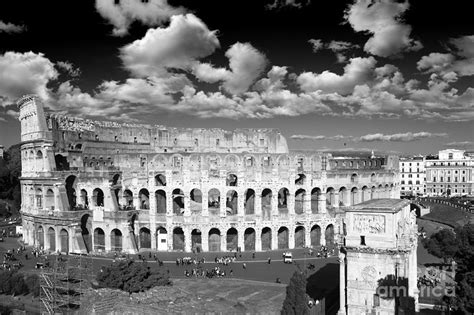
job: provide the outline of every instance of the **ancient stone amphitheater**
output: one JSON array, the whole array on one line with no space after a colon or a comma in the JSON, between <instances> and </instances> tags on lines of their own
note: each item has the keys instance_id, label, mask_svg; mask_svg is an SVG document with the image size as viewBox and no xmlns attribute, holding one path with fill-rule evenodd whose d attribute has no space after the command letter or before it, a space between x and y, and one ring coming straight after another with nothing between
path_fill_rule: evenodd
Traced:
<instances>
[{"instance_id":1,"label":"ancient stone amphitheater","mask_svg":"<svg viewBox=\"0 0 474 315\"><path fill-rule=\"evenodd\" d=\"M161 251L257 251L337 244L343 240L345 209L360 202L377 198L398 198L398 158L394 156L376 157L335 157L328 153L288 151L286 140L276 129L240 129L236 130L176 128L87 120L45 112L41 101L35 96L25 96L18 101L21 125L22 189L22 211L25 242L53 251L68 252L99 252L120 251L132 253L145 249Z\"/></svg>"}]
</instances>

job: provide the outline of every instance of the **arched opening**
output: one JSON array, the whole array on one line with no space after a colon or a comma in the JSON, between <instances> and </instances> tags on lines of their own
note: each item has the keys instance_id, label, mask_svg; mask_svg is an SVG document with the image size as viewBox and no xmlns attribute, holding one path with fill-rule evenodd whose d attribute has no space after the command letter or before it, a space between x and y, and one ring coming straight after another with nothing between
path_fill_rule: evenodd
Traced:
<instances>
[{"instance_id":1,"label":"arched opening","mask_svg":"<svg viewBox=\"0 0 474 315\"><path fill-rule=\"evenodd\" d=\"M179 216L183 214L184 212L184 192L180 189L176 188L178 189L174 189L172 193L173 203L173 214Z\"/></svg>"},{"instance_id":2,"label":"arched opening","mask_svg":"<svg viewBox=\"0 0 474 315\"><path fill-rule=\"evenodd\" d=\"M238 243L238 233L236 229L235 228L231 228L229 229L228 229L226 237L227 251L237 251Z\"/></svg>"},{"instance_id":3,"label":"arched opening","mask_svg":"<svg viewBox=\"0 0 474 315\"><path fill-rule=\"evenodd\" d=\"M163 227L158 227L156 233L157 250L160 251L167 251L168 249L168 241L167 230Z\"/></svg>"},{"instance_id":4,"label":"arched opening","mask_svg":"<svg viewBox=\"0 0 474 315\"><path fill-rule=\"evenodd\" d=\"M244 233L244 250L247 251L254 251L255 249L256 236L255 231L253 228L247 228Z\"/></svg>"},{"instance_id":5,"label":"arched opening","mask_svg":"<svg viewBox=\"0 0 474 315\"><path fill-rule=\"evenodd\" d=\"M339 206L347 206L348 204L348 202L347 197L348 199L347 189L345 187L341 187L339 191Z\"/></svg>"},{"instance_id":6,"label":"arched opening","mask_svg":"<svg viewBox=\"0 0 474 315\"><path fill-rule=\"evenodd\" d=\"M45 241L44 234L44 230L42 226L39 226L37 230L37 241L40 248L43 249L45 248L44 239Z\"/></svg>"},{"instance_id":7,"label":"arched opening","mask_svg":"<svg viewBox=\"0 0 474 315\"><path fill-rule=\"evenodd\" d=\"M92 228L92 223L90 219L89 221L90 215L86 214L81 217L81 233L84 243L84 245L87 247L83 250L85 250L89 253L92 249L92 242L90 232L89 232Z\"/></svg>"},{"instance_id":8,"label":"arched opening","mask_svg":"<svg viewBox=\"0 0 474 315\"><path fill-rule=\"evenodd\" d=\"M270 228L268 227L266 227L262 229L261 236L261 246L262 250L271 250L272 248L272 232Z\"/></svg>"},{"instance_id":9,"label":"arched opening","mask_svg":"<svg viewBox=\"0 0 474 315\"><path fill-rule=\"evenodd\" d=\"M38 150L36 156L37 159L43 159L43 154L41 150Z\"/></svg>"},{"instance_id":10,"label":"arched opening","mask_svg":"<svg viewBox=\"0 0 474 315\"><path fill-rule=\"evenodd\" d=\"M132 210L133 208L133 194L131 190L127 189L125 191L124 189L123 195L125 210Z\"/></svg>"},{"instance_id":11,"label":"arched opening","mask_svg":"<svg viewBox=\"0 0 474 315\"><path fill-rule=\"evenodd\" d=\"M363 186L362 191L361 198L361 202L363 202L369 200L370 200L370 191L367 186Z\"/></svg>"},{"instance_id":12,"label":"arched opening","mask_svg":"<svg viewBox=\"0 0 474 315\"><path fill-rule=\"evenodd\" d=\"M56 251L56 236L55 229L52 227L51 226L48 230L48 234L49 250L53 252Z\"/></svg>"},{"instance_id":13,"label":"arched opening","mask_svg":"<svg viewBox=\"0 0 474 315\"><path fill-rule=\"evenodd\" d=\"M295 185L305 185L306 181L306 176L303 174L297 174L297 176L295 180Z\"/></svg>"},{"instance_id":14,"label":"arched opening","mask_svg":"<svg viewBox=\"0 0 474 315\"><path fill-rule=\"evenodd\" d=\"M351 175L351 183L356 183L358 182L358 178L357 173L356 175L355 173Z\"/></svg>"},{"instance_id":15,"label":"arched opening","mask_svg":"<svg viewBox=\"0 0 474 315\"><path fill-rule=\"evenodd\" d=\"M193 252L198 252L198 253L202 251L202 234L200 230L198 229L193 229L191 233L191 237L192 247Z\"/></svg>"},{"instance_id":16,"label":"arched opening","mask_svg":"<svg viewBox=\"0 0 474 315\"><path fill-rule=\"evenodd\" d=\"M76 176L72 175L71 175L66 178L66 192L69 204L69 210L73 210L76 206L76 190L75 192L76 186Z\"/></svg>"},{"instance_id":17,"label":"arched opening","mask_svg":"<svg viewBox=\"0 0 474 315\"><path fill-rule=\"evenodd\" d=\"M200 189L194 188L196 189L191 190L190 195L190 208L192 213L201 213L202 211L202 193Z\"/></svg>"},{"instance_id":18,"label":"arched opening","mask_svg":"<svg viewBox=\"0 0 474 315\"><path fill-rule=\"evenodd\" d=\"M36 202L36 208L41 209L42 209L44 205L43 202L43 193L41 189L37 187L35 196Z\"/></svg>"},{"instance_id":19,"label":"arched opening","mask_svg":"<svg viewBox=\"0 0 474 315\"><path fill-rule=\"evenodd\" d=\"M412 203L410 205L410 212L415 211L415 213L417 218L421 216L421 210L419 205Z\"/></svg>"},{"instance_id":20,"label":"arched opening","mask_svg":"<svg viewBox=\"0 0 474 315\"><path fill-rule=\"evenodd\" d=\"M226 195L226 211L227 215L237 215L238 209L238 195L236 191L234 190L229 190Z\"/></svg>"},{"instance_id":21,"label":"arched opening","mask_svg":"<svg viewBox=\"0 0 474 315\"><path fill-rule=\"evenodd\" d=\"M45 197L45 209L50 210L54 210L55 208L54 193L52 189L47 189Z\"/></svg>"},{"instance_id":22,"label":"arched opening","mask_svg":"<svg viewBox=\"0 0 474 315\"><path fill-rule=\"evenodd\" d=\"M305 235L305 230L304 226L297 226L295 229L295 239L294 237L295 244L295 248L302 248L306 246Z\"/></svg>"},{"instance_id":23,"label":"arched opening","mask_svg":"<svg viewBox=\"0 0 474 315\"><path fill-rule=\"evenodd\" d=\"M105 234L102 228L96 228L94 231L94 251L101 252L105 251Z\"/></svg>"},{"instance_id":24,"label":"arched opening","mask_svg":"<svg viewBox=\"0 0 474 315\"><path fill-rule=\"evenodd\" d=\"M311 245L312 247L316 247L321 245L321 230L320 226L316 225L315 225L311 228L310 235L311 241Z\"/></svg>"},{"instance_id":25,"label":"arched opening","mask_svg":"<svg viewBox=\"0 0 474 315\"><path fill-rule=\"evenodd\" d=\"M111 232L110 236L111 238L111 250L114 251L118 252L122 251L122 232L118 229L113 229Z\"/></svg>"},{"instance_id":26,"label":"arched opening","mask_svg":"<svg viewBox=\"0 0 474 315\"><path fill-rule=\"evenodd\" d=\"M284 214L288 213L288 198L289 192L287 188L281 188L278 192L278 210L279 214Z\"/></svg>"},{"instance_id":27,"label":"arched opening","mask_svg":"<svg viewBox=\"0 0 474 315\"><path fill-rule=\"evenodd\" d=\"M163 190L158 190L155 192L156 204L156 212L159 214L166 214L167 209L166 192Z\"/></svg>"},{"instance_id":28,"label":"arched opening","mask_svg":"<svg viewBox=\"0 0 474 315\"><path fill-rule=\"evenodd\" d=\"M149 208L149 191L146 189L141 189L139 192L139 197L140 209L144 210L148 210Z\"/></svg>"},{"instance_id":29,"label":"arched opening","mask_svg":"<svg viewBox=\"0 0 474 315\"><path fill-rule=\"evenodd\" d=\"M104 195L103 191L99 188L95 188L93 192L93 198L94 206L104 207Z\"/></svg>"},{"instance_id":30,"label":"arched opening","mask_svg":"<svg viewBox=\"0 0 474 315\"><path fill-rule=\"evenodd\" d=\"M226 185L229 186L237 186L238 180L237 176L234 174L231 173L227 175L226 181Z\"/></svg>"},{"instance_id":31,"label":"arched opening","mask_svg":"<svg viewBox=\"0 0 474 315\"><path fill-rule=\"evenodd\" d=\"M375 182L376 181L376 177L375 173L372 173L370 178L371 182ZM371 163L372 165L372 162Z\"/></svg>"},{"instance_id":32,"label":"arched opening","mask_svg":"<svg viewBox=\"0 0 474 315\"><path fill-rule=\"evenodd\" d=\"M185 246L184 242L184 238L185 238L183 229L181 227L177 227L173 229L173 250L179 250L184 251Z\"/></svg>"},{"instance_id":33,"label":"arched opening","mask_svg":"<svg viewBox=\"0 0 474 315\"><path fill-rule=\"evenodd\" d=\"M384 188L383 194L383 198L391 198L390 193L390 188L388 184L386 184Z\"/></svg>"},{"instance_id":34,"label":"arched opening","mask_svg":"<svg viewBox=\"0 0 474 315\"><path fill-rule=\"evenodd\" d=\"M265 217L269 218L271 214L272 204L272 191L269 189L267 188L262 191L261 205L263 218L264 217Z\"/></svg>"},{"instance_id":35,"label":"arched opening","mask_svg":"<svg viewBox=\"0 0 474 315\"><path fill-rule=\"evenodd\" d=\"M208 235L209 247L209 251L214 252L221 251L221 237L219 229L215 228L211 228Z\"/></svg>"},{"instance_id":36,"label":"arched opening","mask_svg":"<svg viewBox=\"0 0 474 315\"><path fill-rule=\"evenodd\" d=\"M374 197L378 199L383 198L383 186L380 184L376 190L376 197Z\"/></svg>"},{"instance_id":37,"label":"arched opening","mask_svg":"<svg viewBox=\"0 0 474 315\"><path fill-rule=\"evenodd\" d=\"M166 186L166 176L162 174L159 174L155 176L155 185L158 186Z\"/></svg>"},{"instance_id":38,"label":"arched opening","mask_svg":"<svg viewBox=\"0 0 474 315\"><path fill-rule=\"evenodd\" d=\"M120 174L115 174L113 177L112 182L112 186L114 186L120 184L121 177Z\"/></svg>"},{"instance_id":39,"label":"arched opening","mask_svg":"<svg viewBox=\"0 0 474 315\"><path fill-rule=\"evenodd\" d=\"M335 192L334 188L330 187L327 189L326 196L326 202L328 206L335 206Z\"/></svg>"},{"instance_id":40,"label":"arched opening","mask_svg":"<svg viewBox=\"0 0 474 315\"><path fill-rule=\"evenodd\" d=\"M219 215L220 211L220 190L214 188L208 191L208 210L209 214L214 215Z\"/></svg>"},{"instance_id":41,"label":"arched opening","mask_svg":"<svg viewBox=\"0 0 474 315\"><path fill-rule=\"evenodd\" d=\"M250 215L255 213L255 191L252 189L247 189L245 193L245 200L244 204L245 212L246 215Z\"/></svg>"},{"instance_id":42,"label":"arched opening","mask_svg":"<svg viewBox=\"0 0 474 315\"><path fill-rule=\"evenodd\" d=\"M58 154L59 155L55 155L55 159L56 169L58 171L65 171L69 170L69 163L67 159L67 158L62 155Z\"/></svg>"},{"instance_id":43,"label":"arched opening","mask_svg":"<svg viewBox=\"0 0 474 315\"><path fill-rule=\"evenodd\" d=\"M59 251L63 253L69 253L69 238L67 230L63 229L61 229L60 234L60 246Z\"/></svg>"},{"instance_id":44,"label":"arched opening","mask_svg":"<svg viewBox=\"0 0 474 315\"><path fill-rule=\"evenodd\" d=\"M359 203L358 198L358 189L355 187L354 186L351 190L350 205L355 205Z\"/></svg>"},{"instance_id":45,"label":"arched opening","mask_svg":"<svg viewBox=\"0 0 474 315\"><path fill-rule=\"evenodd\" d=\"M334 226L331 224L327 226L325 233L325 238L326 246L330 248L334 247Z\"/></svg>"},{"instance_id":46,"label":"arched opening","mask_svg":"<svg viewBox=\"0 0 474 315\"><path fill-rule=\"evenodd\" d=\"M313 188L311 192L311 211L314 215L315 214L319 212L319 201L321 193L321 190L318 188Z\"/></svg>"},{"instance_id":47,"label":"arched opening","mask_svg":"<svg viewBox=\"0 0 474 315\"><path fill-rule=\"evenodd\" d=\"M304 201L306 193L307 192L303 189L298 189L295 194L295 212L296 214L300 214L304 213Z\"/></svg>"},{"instance_id":48,"label":"arched opening","mask_svg":"<svg viewBox=\"0 0 474 315\"><path fill-rule=\"evenodd\" d=\"M288 249L289 247L289 232L288 228L284 227L281 227L278 231L278 249Z\"/></svg>"},{"instance_id":49,"label":"arched opening","mask_svg":"<svg viewBox=\"0 0 474 315\"><path fill-rule=\"evenodd\" d=\"M145 227L141 227L143 228L140 228L139 232L140 248L151 249L151 234L149 229Z\"/></svg>"}]
</instances>

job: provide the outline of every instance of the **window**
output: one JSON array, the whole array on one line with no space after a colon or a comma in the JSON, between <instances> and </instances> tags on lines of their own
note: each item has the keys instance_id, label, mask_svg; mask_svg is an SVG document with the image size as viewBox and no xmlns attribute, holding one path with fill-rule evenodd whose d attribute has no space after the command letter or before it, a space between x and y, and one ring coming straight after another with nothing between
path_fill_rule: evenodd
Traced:
<instances>
[{"instance_id":1,"label":"window","mask_svg":"<svg viewBox=\"0 0 474 315\"><path fill-rule=\"evenodd\" d=\"M146 163L146 157L141 157L140 160L140 165L141 167L145 167Z\"/></svg>"},{"instance_id":2,"label":"window","mask_svg":"<svg viewBox=\"0 0 474 315\"><path fill-rule=\"evenodd\" d=\"M265 142L265 140L263 139L258 140L260 141L260 146L264 146Z\"/></svg>"},{"instance_id":3,"label":"window","mask_svg":"<svg viewBox=\"0 0 474 315\"><path fill-rule=\"evenodd\" d=\"M219 146L220 144L220 139L216 139L216 146Z\"/></svg>"},{"instance_id":4,"label":"window","mask_svg":"<svg viewBox=\"0 0 474 315\"><path fill-rule=\"evenodd\" d=\"M98 141L99 140L99 136L97 135L95 135L95 140Z\"/></svg>"},{"instance_id":5,"label":"window","mask_svg":"<svg viewBox=\"0 0 474 315\"><path fill-rule=\"evenodd\" d=\"M404 174L402 174L401 177L404 178Z\"/></svg>"},{"instance_id":6,"label":"window","mask_svg":"<svg viewBox=\"0 0 474 315\"><path fill-rule=\"evenodd\" d=\"M417 179L416 184L419 185L420 183L419 179L418 181Z\"/></svg>"},{"instance_id":7,"label":"window","mask_svg":"<svg viewBox=\"0 0 474 315\"><path fill-rule=\"evenodd\" d=\"M173 143L175 145L177 145L178 141L177 138L174 138Z\"/></svg>"},{"instance_id":8,"label":"window","mask_svg":"<svg viewBox=\"0 0 474 315\"><path fill-rule=\"evenodd\" d=\"M436 182L436 177L433 177L433 182Z\"/></svg>"},{"instance_id":9,"label":"window","mask_svg":"<svg viewBox=\"0 0 474 315\"><path fill-rule=\"evenodd\" d=\"M197 146L199 145L199 142L197 138L195 139L194 140L194 145Z\"/></svg>"},{"instance_id":10,"label":"window","mask_svg":"<svg viewBox=\"0 0 474 315\"><path fill-rule=\"evenodd\" d=\"M251 157L246 157L245 163L247 167L252 167L253 165L253 158Z\"/></svg>"},{"instance_id":11,"label":"window","mask_svg":"<svg viewBox=\"0 0 474 315\"><path fill-rule=\"evenodd\" d=\"M263 166L267 167L270 166L270 157L266 156L263 158Z\"/></svg>"},{"instance_id":12,"label":"window","mask_svg":"<svg viewBox=\"0 0 474 315\"><path fill-rule=\"evenodd\" d=\"M453 153L449 153L448 157L449 159L453 159Z\"/></svg>"},{"instance_id":13,"label":"window","mask_svg":"<svg viewBox=\"0 0 474 315\"><path fill-rule=\"evenodd\" d=\"M175 157L177 156L173 157L173 166L176 167L181 167L181 158L179 157Z\"/></svg>"},{"instance_id":14,"label":"window","mask_svg":"<svg viewBox=\"0 0 474 315\"><path fill-rule=\"evenodd\" d=\"M366 246L365 237L366 236L360 236L360 238L361 244L359 245Z\"/></svg>"},{"instance_id":15,"label":"window","mask_svg":"<svg viewBox=\"0 0 474 315\"><path fill-rule=\"evenodd\" d=\"M405 183L404 179L403 181L402 179L401 184L404 185Z\"/></svg>"},{"instance_id":16,"label":"window","mask_svg":"<svg viewBox=\"0 0 474 315\"><path fill-rule=\"evenodd\" d=\"M443 182L443 178L444 179L441 175L440 180L440 182Z\"/></svg>"},{"instance_id":17,"label":"window","mask_svg":"<svg viewBox=\"0 0 474 315\"><path fill-rule=\"evenodd\" d=\"M118 140L118 136L115 136L114 139L117 143Z\"/></svg>"},{"instance_id":18,"label":"window","mask_svg":"<svg viewBox=\"0 0 474 315\"><path fill-rule=\"evenodd\" d=\"M134 137L134 143L137 143L137 137Z\"/></svg>"},{"instance_id":19,"label":"window","mask_svg":"<svg viewBox=\"0 0 474 315\"><path fill-rule=\"evenodd\" d=\"M114 4L117 5L121 4L120 3L120 0L114 0Z\"/></svg>"}]
</instances>

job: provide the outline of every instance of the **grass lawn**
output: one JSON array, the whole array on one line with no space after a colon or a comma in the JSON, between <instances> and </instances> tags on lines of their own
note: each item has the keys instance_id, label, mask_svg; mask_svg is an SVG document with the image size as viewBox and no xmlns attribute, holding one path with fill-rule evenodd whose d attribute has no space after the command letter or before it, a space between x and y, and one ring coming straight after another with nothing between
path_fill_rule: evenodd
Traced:
<instances>
[{"instance_id":1,"label":"grass lawn","mask_svg":"<svg viewBox=\"0 0 474 315\"><path fill-rule=\"evenodd\" d=\"M474 222L474 215L455 208L451 207L447 205L425 202L422 203L430 207L430 213L422 217L425 218L430 219L451 225L456 226L461 226L469 222Z\"/></svg>"}]
</instances>

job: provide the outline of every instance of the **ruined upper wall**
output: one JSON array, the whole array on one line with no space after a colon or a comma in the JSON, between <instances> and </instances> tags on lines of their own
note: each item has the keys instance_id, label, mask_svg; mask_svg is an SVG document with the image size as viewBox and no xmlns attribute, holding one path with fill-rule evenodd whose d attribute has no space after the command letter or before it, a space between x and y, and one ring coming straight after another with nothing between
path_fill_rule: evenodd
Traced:
<instances>
[{"instance_id":1,"label":"ruined upper wall","mask_svg":"<svg viewBox=\"0 0 474 315\"><path fill-rule=\"evenodd\" d=\"M259 153L288 153L286 140L277 129L238 129L231 131L221 129L187 128L175 128L158 125L132 124L102 121L96 121L53 114L46 114L47 127L52 133L59 149L67 150L85 142L101 143L105 146L109 145L118 146L129 144L147 146L149 152L191 152L240 153L244 152Z\"/></svg>"}]
</instances>

